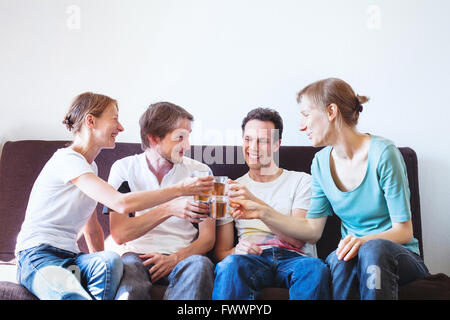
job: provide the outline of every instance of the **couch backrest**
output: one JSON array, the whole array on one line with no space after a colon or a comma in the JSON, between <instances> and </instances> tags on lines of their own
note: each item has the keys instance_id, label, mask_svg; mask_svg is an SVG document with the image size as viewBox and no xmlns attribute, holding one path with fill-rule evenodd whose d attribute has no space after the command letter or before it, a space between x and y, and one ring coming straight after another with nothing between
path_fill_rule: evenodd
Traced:
<instances>
[{"instance_id":1,"label":"couch backrest","mask_svg":"<svg viewBox=\"0 0 450 320\"><path fill-rule=\"evenodd\" d=\"M14 142L8 142L4 144L0 165L0 260L8 261L14 258L14 251L16 238L22 224L30 193L34 182L44 165L57 149L67 146L68 141L53 141L25 140ZM208 164L216 175L226 175L234 180L246 173L248 169L242 157L242 149L238 146L192 146L188 156ZM405 160L411 193L411 204L414 235L419 241L420 249L423 254L422 241L417 156L411 148L399 148ZM277 157L282 168L310 173L310 166L315 153L320 149L307 146L282 146ZM95 160L99 169L99 176L107 180L111 165L117 160L126 156L142 152L138 143L117 143L115 149L103 150ZM322 238L317 244L318 254L320 258L326 258L327 254L336 248L340 238L340 221L335 215L328 218ZM102 207L100 203L97 207L99 221L104 229L105 237L109 235L109 225L108 216L101 214ZM79 245L81 250L87 252L87 247L83 238L80 238Z\"/></svg>"}]
</instances>

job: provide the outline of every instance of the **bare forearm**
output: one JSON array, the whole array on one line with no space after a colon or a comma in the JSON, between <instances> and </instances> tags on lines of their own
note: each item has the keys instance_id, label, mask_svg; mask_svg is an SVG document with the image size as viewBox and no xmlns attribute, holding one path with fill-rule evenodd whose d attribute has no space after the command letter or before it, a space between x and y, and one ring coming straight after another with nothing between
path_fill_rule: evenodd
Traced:
<instances>
[{"instance_id":1,"label":"bare forearm","mask_svg":"<svg viewBox=\"0 0 450 320\"><path fill-rule=\"evenodd\" d=\"M116 243L121 244L134 240L142 236L166 220L171 216L165 205L157 207L142 215L135 217L124 217L121 213L110 212L111 234Z\"/></svg>"},{"instance_id":2,"label":"bare forearm","mask_svg":"<svg viewBox=\"0 0 450 320\"><path fill-rule=\"evenodd\" d=\"M234 254L235 250L235 247L230 248L232 249L224 249L216 248L215 252L214 250L214 255L217 260L220 261L224 259L228 256Z\"/></svg>"},{"instance_id":3,"label":"bare forearm","mask_svg":"<svg viewBox=\"0 0 450 320\"><path fill-rule=\"evenodd\" d=\"M192 255L204 255L213 249L214 244L216 240L215 224L216 224L215 220L211 219L204 219L199 225L199 233L198 238L194 241L188 246L180 250L176 254L178 262Z\"/></svg>"},{"instance_id":4,"label":"bare forearm","mask_svg":"<svg viewBox=\"0 0 450 320\"><path fill-rule=\"evenodd\" d=\"M276 234L283 234L287 239L291 238L305 242L314 243L318 241L321 235L321 230L314 226L305 218L294 218L279 213L271 207L267 207L261 214L260 219Z\"/></svg>"},{"instance_id":5,"label":"bare forearm","mask_svg":"<svg viewBox=\"0 0 450 320\"><path fill-rule=\"evenodd\" d=\"M182 195L179 187L175 185L173 186L162 189L148 191L134 192L123 194L121 194L121 199L119 208L122 210L116 212L127 213L145 210L169 201Z\"/></svg>"},{"instance_id":6,"label":"bare forearm","mask_svg":"<svg viewBox=\"0 0 450 320\"><path fill-rule=\"evenodd\" d=\"M98 225L98 228L92 228L89 230L85 230L88 228L85 228L84 232L84 236L90 253L96 252L105 250L104 249L104 234L102 229L100 225Z\"/></svg>"},{"instance_id":7,"label":"bare forearm","mask_svg":"<svg viewBox=\"0 0 450 320\"><path fill-rule=\"evenodd\" d=\"M281 240L289 243L293 246L296 247L302 247L305 243L305 242L293 237L287 235L276 229L272 227L269 227L270 230Z\"/></svg>"},{"instance_id":8,"label":"bare forearm","mask_svg":"<svg viewBox=\"0 0 450 320\"><path fill-rule=\"evenodd\" d=\"M204 255L209 252L213 248L214 242L209 239L203 239L199 238L193 242L188 246L180 250L175 254L177 257L177 261L179 262L184 259L192 255Z\"/></svg>"},{"instance_id":9,"label":"bare forearm","mask_svg":"<svg viewBox=\"0 0 450 320\"><path fill-rule=\"evenodd\" d=\"M382 239L389 240L396 243L401 244L405 244L411 241L413 234L412 230L412 226L407 221L405 224L401 224L393 227L383 232L375 234L365 236L361 237L364 242L375 239Z\"/></svg>"}]
</instances>

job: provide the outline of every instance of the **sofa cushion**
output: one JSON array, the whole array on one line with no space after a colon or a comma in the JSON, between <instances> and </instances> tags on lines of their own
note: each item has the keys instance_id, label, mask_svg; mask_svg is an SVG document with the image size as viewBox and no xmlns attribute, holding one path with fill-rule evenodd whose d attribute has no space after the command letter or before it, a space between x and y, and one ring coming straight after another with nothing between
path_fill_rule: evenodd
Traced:
<instances>
[{"instance_id":1,"label":"sofa cushion","mask_svg":"<svg viewBox=\"0 0 450 320\"><path fill-rule=\"evenodd\" d=\"M21 285L12 282L4 281L0 281L0 300L38 300L38 298Z\"/></svg>"},{"instance_id":2,"label":"sofa cushion","mask_svg":"<svg viewBox=\"0 0 450 320\"><path fill-rule=\"evenodd\" d=\"M415 281L399 287L399 299L408 300L450 300L450 278L446 275L442 273L430 275L423 279Z\"/></svg>"}]
</instances>

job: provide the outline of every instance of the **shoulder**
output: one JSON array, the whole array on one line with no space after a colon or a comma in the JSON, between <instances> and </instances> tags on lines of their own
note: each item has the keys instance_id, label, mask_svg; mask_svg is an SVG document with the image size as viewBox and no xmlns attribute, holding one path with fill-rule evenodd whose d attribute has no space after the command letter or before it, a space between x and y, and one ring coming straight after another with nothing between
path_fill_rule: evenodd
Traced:
<instances>
[{"instance_id":1,"label":"shoulder","mask_svg":"<svg viewBox=\"0 0 450 320\"><path fill-rule=\"evenodd\" d=\"M129 156L116 160L113 165L117 166L132 165L139 162L142 157L144 157L144 153L140 153L142 154L137 154Z\"/></svg>"},{"instance_id":2,"label":"shoulder","mask_svg":"<svg viewBox=\"0 0 450 320\"><path fill-rule=\"evenodd\" d=\"M378 173L381 176L387 177L388 176L400 174L406 174L406 165L402 155L400 151L392 141L383 137L373 136L371 155L369 157L370 161L372 162Z\"/></svg>"},{"instance_id":3,"label":"shoulder","mask_svg":"<svg viewBox=\"0 0 450 320\"><path fill-rule=\"evenodd\" d=\"M372 135L371 136L371 147L375 150L381 153L382 152L389 148L395 147L395 146L394 142L386 138L380 136Z\"/></svg>"},{"instance_id":4,"label":"shoulder","mask_svg":"<svg viewBox=\"0 0 450 320\"><path fill-rule=\"evenodd\" d=\"M77 152L68 146L67 148L62 148L57 150L49 161L66 168L69 167L75 168L76 167L89 167L98 168L94 161L91 166L83 155Z\"/></svg>"},{"instance_id":5,"label":"shoulder","mask_svg":"<svg viewBox=\"0 0 450 320\"><path fill-rule=\"evenodd\" d=\"M86 158L84 158L84 156L77 152L72 149L73 148L68 147L66 148L62 148L57 150L52 157L54 159L67 159L80 160L86 162L87 162Z\"/></svg>"},{"instance_id":6,"label":"shoulder","mask_svg":"<svg viewBox=\"0 0 450 320\"><path fill-rule=\"evenodd\" d=\"M379 162L389 161L394 159L398 159L401 154L399 150L394 143L394 142L390 140L383 137L377 136L372 136L372 145L371 145L373 157Z\"/></svg>"},{"instance_id":7,"label":"shoulder","mask_svg":"<svg viewBox=\"0 0 450 320\"><path fill-rule=\"evenodd\" d=\"M182 165L183 166L191 171L194 170L207 170L211 171L210 167L207 165L203 163L188 157L184 156L183 158Z\"/></svg>"},{"instance_id":8,"label":"shoulder","mask_svg":"<svg viewBox=\"0 0 450 320\"><path fill-rule=\"evenodd\" d=\"M305 192L309 192L311 185L312 180L312 176L309 174L304 172L296 171L292 171L284 169L283 170L283 174L285 177L282 183L286 186L291 186L295 190L296 194Z\"/></svg>"},{"instance_id":9,"label":"shoulder","mask_svg":"<svg viewBox=\"0 0 450 320\"><path fill-rule=\"evenodd\" d=\"M131 155L115 161L111 167L111 173L116 171L120 171L124 170L128 171L133 170L138 167L139 167L140 161L142 161L142 159L141 158L145 156L144 153L140 153L142 154Z\"/></svg>"},{"instance_id":10,"label":"shoulder","mask_svg":"<svg viewBox=\"0 0 450 320\"><path fill-rule=\"evenodd\" d=\"M315 153L314 158L317 161L322 161L328 157L332 148L331 146L326 146L328 147L325 147Z\"/></svg>"},{"instance_id":11,"label":"shoulder","mask_svg":"<svg viewBox=\"0 0 450 320\"><path fill-rule=\"evenodd\" d=\"M328 168L329 158L332 147L331 146L327 146L318 151L314 156L312 163L311 171L313 174L313 170L317 170L319 171L323 168Z\"/></svg>"},{"instance_id":12,"label":"shoulder","mask_svg":"<svg viewBox=\"0 0 450 320\"><path fill-rule=\"evenodd\" d=\"M287 180L292 180L301 182L305 181L307 182L311 180L311 175L305 172L288 170L287 169L283 169L283 173L286 177Z\"/></svg>"},{"instance_id":13,"label":"shoulder","mask_svg":"<svg viewBox=\"0 0 450 320\"><path fill-rule=\"evenodd\" d=\"M234 180L237 182L243 185L245 185L252 181L249 176L248 171L247 173L240 177Z\"/></svg>"}]
</instances>

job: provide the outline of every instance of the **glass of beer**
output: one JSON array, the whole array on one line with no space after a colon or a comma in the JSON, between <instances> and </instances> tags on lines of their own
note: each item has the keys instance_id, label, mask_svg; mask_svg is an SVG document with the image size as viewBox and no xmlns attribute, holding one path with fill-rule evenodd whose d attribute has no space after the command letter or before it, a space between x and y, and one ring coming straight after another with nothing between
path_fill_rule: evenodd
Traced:
<instances>
[{"instance_id":1,"label":"glass of beer","mask_svg":"<svg viewBox=\"0 0 450 320\"><path fill-rule=\"evenodd\" d=\"M213 195L221 196L225 196L228 190L228 182L227 184L228 177L226 176L214 176L214 188L212 192Z\"/></svg>"},{"instance_id":2,"label":"glass of beer","mask_svg":"<svg viewBox=\"0 0 450 320\"><path fill-rule=\"evenodd\" d=\"M221 219L226 217L228 209L228 196L213 195L210 200L210 204L211 212L210 217L216 219Z\"/></svg>"},{"instance_id":3,"label":"glass of beer","mask_svg":"<svg viewBox=\"0 0 450 320\"><path fill-rule=\"evenodd\" d=\"M193 177L201 177L212 176L212 172L208 170L196 170L192 171L190 176ZM207 203L209 202L211 193L213 191L208 191L210 192L203 194L205 195L194 195L194 201L197 201Z\"/></svg>"}]
</instances>

